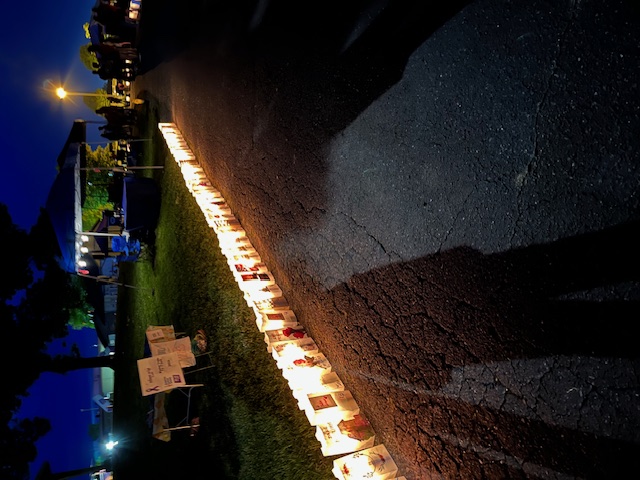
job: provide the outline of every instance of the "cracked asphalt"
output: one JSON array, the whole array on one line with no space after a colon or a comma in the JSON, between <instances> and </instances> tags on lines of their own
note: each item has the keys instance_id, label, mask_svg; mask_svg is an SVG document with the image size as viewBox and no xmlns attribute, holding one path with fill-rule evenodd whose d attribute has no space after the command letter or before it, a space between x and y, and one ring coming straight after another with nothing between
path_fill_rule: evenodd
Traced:
<instances>
[{"instance_id":1,"label":"cracked asphalt","mask_svg":"<svg viewBox=\"0 0 640 480\"><path fill-rule=\"evenodd\" d=\"M304 7L289 1L260 1L231 6L221 2L200 2L187 8L167 0L144 3L140 45L145 72L134 83L139 96L158 99L162 104L161 121L175 122L243 225L295 311L337 371L408 479L581 478L631 478L640 468L640 364L636 328L640 296L639 213L640 143L640 11L632 1L565 0L561 2L488 0L451 3L360 1L348 6L334 0Z\"/></svg>"}]
</instances>

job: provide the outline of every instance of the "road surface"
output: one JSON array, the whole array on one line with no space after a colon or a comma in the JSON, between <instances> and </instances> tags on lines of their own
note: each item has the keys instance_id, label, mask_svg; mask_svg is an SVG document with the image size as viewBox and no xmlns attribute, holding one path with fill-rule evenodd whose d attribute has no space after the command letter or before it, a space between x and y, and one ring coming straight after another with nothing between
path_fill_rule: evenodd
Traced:
<instances>
[{"instance_id":1,"label":"road surface","mask_svg":"<svg viewBox=\"0 0 640 480\"><path fill-rule=\"evenodd\" d=\"M297 314L337 371L408 479L465 478L617 478L640 467L640 365L635 331L640 297L638 181L640 176L640 13L631 2L583 0L557 2L482 0L454 3L444 11L437 3L362 1L349 8L338 2L255 2L242 8L211 3L183 9L178 2L146 2L142 14L142 50L145 73L134 82L139 94L162 102L161 121L175 121L242 223Z\"/></svg>"}]
</instances>

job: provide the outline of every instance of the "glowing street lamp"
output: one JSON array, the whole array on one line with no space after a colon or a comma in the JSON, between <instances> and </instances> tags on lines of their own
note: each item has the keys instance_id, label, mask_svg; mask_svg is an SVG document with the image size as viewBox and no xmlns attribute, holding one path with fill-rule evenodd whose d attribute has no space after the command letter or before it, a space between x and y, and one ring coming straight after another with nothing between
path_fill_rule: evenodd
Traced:
<instances>
[{"instance_id":1,"label":"glowing street lamp","mask_svg":"<svg viewBox=\"0 0 640 480\"><path fill-rule=\"evenodd\" d=\"M46 79L43 83L43 89L50 92L55 93L56 96L61 99L64 99L69 96L98 97L106 97L110 98L111 96L105 93L85 92L78 92L68 91L62 86L56 85L51 79Z\"/></svg>"},{"instance_id":2,"label":"glowing street lamp","mask_svg":"<svg viewBox=\"0 0 640 480\"><path fill-rule=\"evenodd\" d=\"M68 96L99 97L110 97L112 96L100 93L82 92L71 92L67 91L62 87L57 87L55 91L56 95L62 100Z\"/></svg>"},{"instance_id":3,"label":"glowing street lamp","mask_svg":"<svg viewBox=\"0 0 640 480\"><path fill-rule=\"evenodd\" d=\"M118 101L123 100L118 96L105 93L89 92L85 92L67 91L64 87L55 85L50 79L46 79L43 86L45 90L52 92L60 99L64 99L68 97L74 96L87 97L102 97L107 98L111 100ZM143 99L133 99L130 103L139 104L145 103Z\"/></svg>"}]
</instances>

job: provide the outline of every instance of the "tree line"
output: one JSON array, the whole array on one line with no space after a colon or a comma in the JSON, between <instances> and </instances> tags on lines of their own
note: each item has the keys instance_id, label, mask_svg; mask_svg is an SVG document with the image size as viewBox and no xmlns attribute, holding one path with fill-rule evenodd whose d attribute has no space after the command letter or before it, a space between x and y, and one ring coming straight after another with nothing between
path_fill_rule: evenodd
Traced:
<instances>
[{"instance_id":1,"label":"tree line","mask_svg":"<svg viewBox=\"0 0 640 480\"><path fill-rule=\"evenodd\" d=\"M0 353L0 366L2 373L0 396L0 479L23 479L29 477L29 463L35 459L37 454L35 442L51 429L48 419L36 417L18 420L14 419L30 387L44 371L62 373L81 368L112 366L113 356L87 358L79 357L71 348L68 354L53 357L47 354L47 346L52 340L65 337L69 331L70 318L85 316L90 309L80 277L64 272L57 263L59 252L57 241L46 211L42 208L36 224L28 232L13 223L7 206L0 203L0 235L5 252L3 260L3 273L0 277L0 321L3 343Z\"/></svg>"}]
</instances>

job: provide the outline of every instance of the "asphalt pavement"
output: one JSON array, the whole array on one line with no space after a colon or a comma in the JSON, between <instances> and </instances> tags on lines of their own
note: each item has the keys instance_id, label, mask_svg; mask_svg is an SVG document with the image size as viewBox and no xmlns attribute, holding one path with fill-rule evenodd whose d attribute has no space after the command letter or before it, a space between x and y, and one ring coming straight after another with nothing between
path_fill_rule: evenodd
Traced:
<instances>
[{"instance_id":1,"label":"asphalt pavement","mask_svg":"<svg viewBox=\"0 0 640 480\"><path fill-rule=\"evenodd\" d=\"M635 328L640 298L639 212L640 142L640 11L632 1L517 1L429 2L321 2L258 1L236 6L206 1L186 9L177 2L159 0L142 5L141 48L144 74L135 80L136 95L160 101L162 121L174 121L242 223L296 313L340 375L407 479L465 478L626 478L640 467L640 365Z\"/></svg>"}]
</instances>

